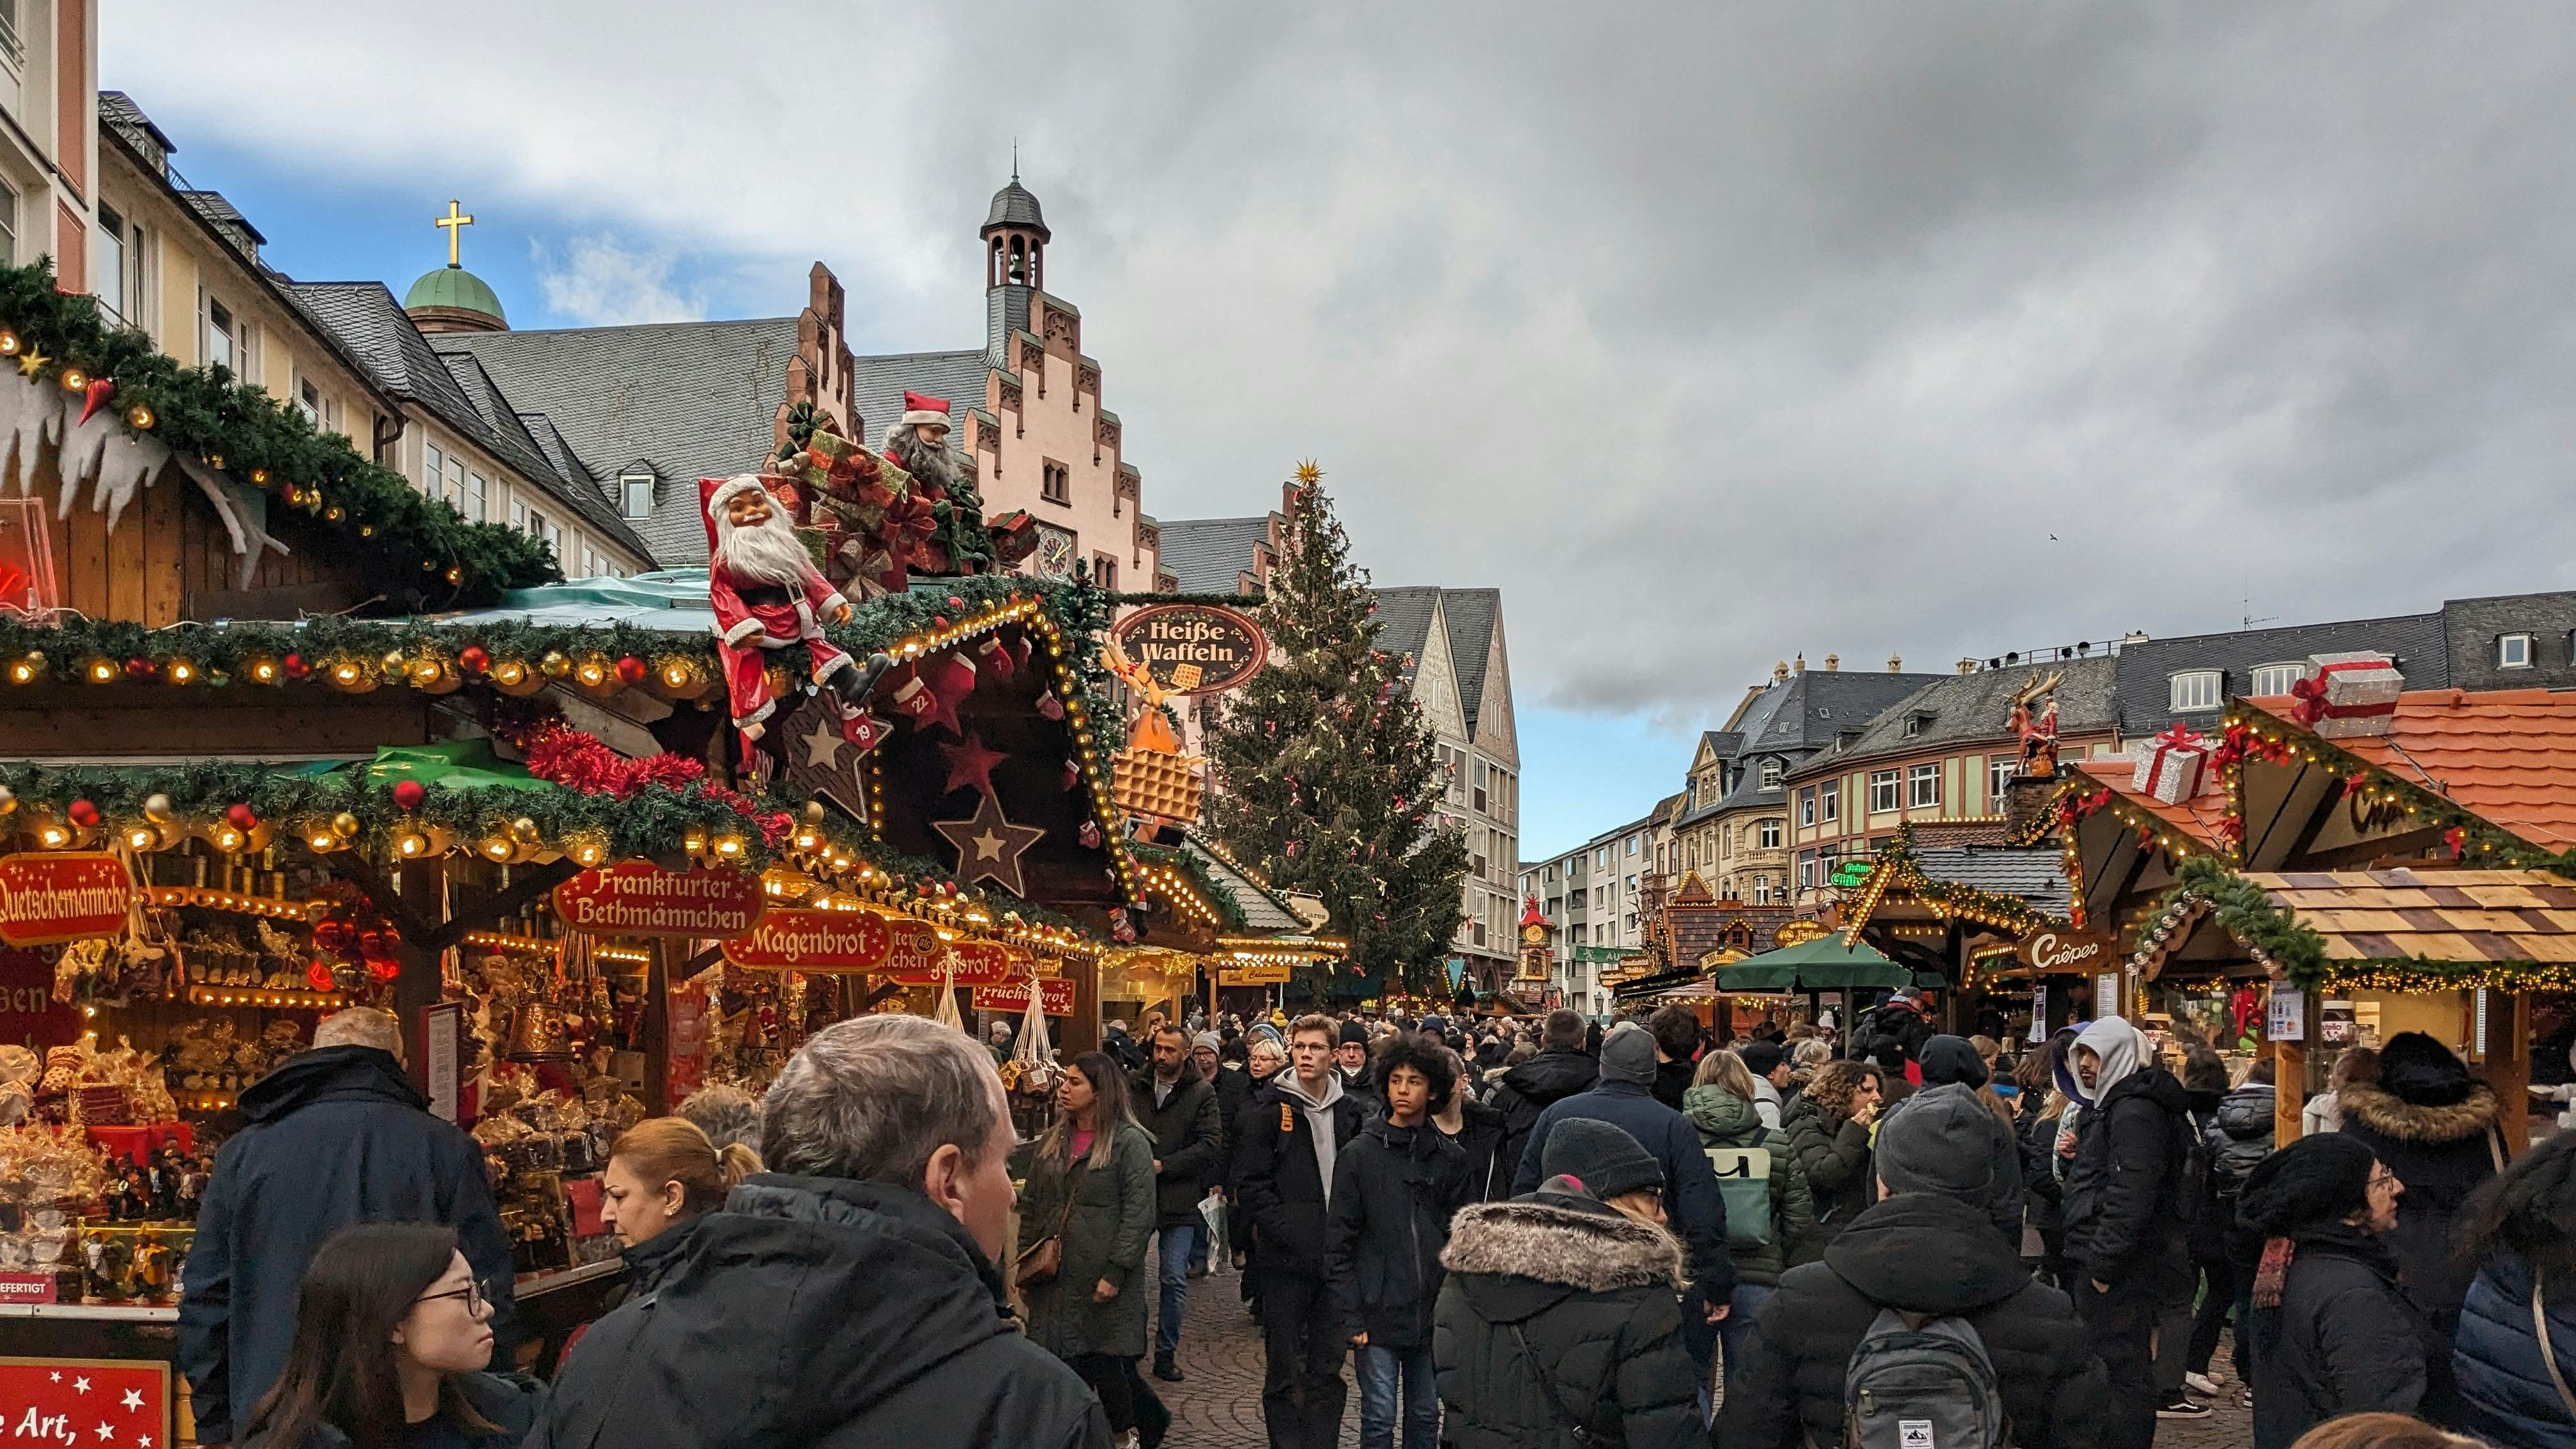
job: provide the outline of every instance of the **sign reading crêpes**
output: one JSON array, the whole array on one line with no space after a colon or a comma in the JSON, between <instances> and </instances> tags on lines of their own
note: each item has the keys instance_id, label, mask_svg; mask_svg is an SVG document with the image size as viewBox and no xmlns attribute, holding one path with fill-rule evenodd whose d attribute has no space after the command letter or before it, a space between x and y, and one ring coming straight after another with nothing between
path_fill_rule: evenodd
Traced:
<instances>
[{"instance_id":1,"label":"sign reading cr\u00eapes","mask_svg":"<svg viewBox=\"0 0 2576 1449\"><path fill-rule=\"evenodd\" d=\"M672 872L645 861L628 861L612 866L585 870L554 888L555 912L568 928L599 935L655 936L727 940L747 934L763 918L766 895L758 877L726 866Z\"/></svg>"},{"instance_id":2,"label":"sign reading cr\u00eapes","mask_svg":"<svg viewBox=\"0 0 2576 1449\"><path fill-rule=\"evenodd\" d=\"M0 943L25 946L115 935L125 928L131 901L131 878L123 862L105 853L56 853L0 856Z\"/></svg>"},{"instance_id":3,"label":"sign reading cr\u00eapes","mask_svg":"<svg viewBox=\"0 0 2576 1449\"><path fill-rule=\"evenodd\" d=\"M2036 974L2087 974L2115 964L2119 958L2115 942L2096 932L2067 927L2038 929L2025 937L2016 947L2017 959Z\"/></svg>"},{"instance_id":4,"label":"sign reading cr\u00eapes","mask_svg":"<svg viewBox=\"0 0 2576 1449\"><path fill-rule=\"evenodd\" d=\"M972 1008L981 1011L1025 1012L1029 1003L1030 982L1024 981L976 986L971 995ZM1075 1001L1074 983L1070 980L1044 979L1034 983L1040 988L1044 1014L1051 1016L1068 1016L1073 1012Z\"/></svg>"},{"instance_id":5,"label":"sign reading cr\u00eapes","mask_svg":"<svg viewBox=\"0 0 2576 1449\"><path fill-rule=\"evenodd\" d=\"M1261 668L1266 658L1267 643L1255 621L1240 612L1212 605L1168 604L1144 608L1114 623L1111 632L1122 652L1171 694L1183 696L1216 693L1241 685Z\"/></svg>"}]
</instances>

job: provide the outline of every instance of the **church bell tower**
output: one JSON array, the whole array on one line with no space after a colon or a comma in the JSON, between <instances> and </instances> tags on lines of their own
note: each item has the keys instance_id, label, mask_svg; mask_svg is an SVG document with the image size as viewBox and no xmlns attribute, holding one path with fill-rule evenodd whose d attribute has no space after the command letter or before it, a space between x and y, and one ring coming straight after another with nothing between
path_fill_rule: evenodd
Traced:
<instances>
[{"instance_id":1,"label":"church bell tower","mask_svg":"<svg viewBox=\"0 0 2576 1449\"><path fill-rule=\"evenodd\" d=\"M1011 332L1030 328L1035 294L1043 288L1043 250L1050 237L1037 198L1021 184L1015 167L1011 180L993 196L987 219L979 232L987 262L988 354L999 365L1006 365Z\"/></svg>"}]
</instances>

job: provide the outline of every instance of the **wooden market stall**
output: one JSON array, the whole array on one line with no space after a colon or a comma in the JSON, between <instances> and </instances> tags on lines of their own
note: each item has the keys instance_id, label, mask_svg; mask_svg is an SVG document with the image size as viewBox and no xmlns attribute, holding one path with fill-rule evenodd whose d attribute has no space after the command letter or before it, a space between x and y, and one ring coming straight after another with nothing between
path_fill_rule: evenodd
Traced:
<instances>
[{"instance_id":1,"label":"wooden market stall","mask_svg":"<svg viewBox=\"0 0 2576 1449\"><path fill-rule=\"evenodd\" d=\"M1866 875L1846 891L1840 939L1850 946L1870 945L1942 990L1936 1010L1946 1029L1964 1035L1983 1030L2000 1041L2025 1040L2035 1008L2045 1028L2050 1011L2047 992L2033 976L2024 945L2044 935L2060 937L2071 931L2070 898L2059 849L2045 844L1917 846L1909 832L1902 831L1871 861ZM2069 966L2064 953L2043 947L2040 955L2052 974Z\"/></svg>"}]
</instances>

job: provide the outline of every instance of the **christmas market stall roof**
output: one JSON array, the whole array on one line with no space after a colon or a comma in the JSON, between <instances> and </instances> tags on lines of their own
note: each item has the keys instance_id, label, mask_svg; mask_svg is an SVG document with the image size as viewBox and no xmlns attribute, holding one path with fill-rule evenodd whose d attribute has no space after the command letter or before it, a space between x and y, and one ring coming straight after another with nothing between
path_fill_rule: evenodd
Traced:
<instances>
[{"instance_id":1,"label":"christmas market stall roof","mask_svg":"<svg viewBox=\"0 0 2576 1449\"><path fill-rule=\"evenodd\" d=\"M2063 870L2072 888L2068 913L2074 923L2116 934L2148 904L2174 884L2177 862L2202 855L2232 860L2232 846L2225 833L2234 823L2227 790L2216 768L2205 769L2199 793L2180 803L2165 803L2132 786L2134 763L2124 756L2071 761L2049 817L2057 827Z\"/></svg>"},{"instance_id":2,"label":"christmas market stall roof","mask_svg":"<svg viewBox=\"0 0 2576 1449\"><path fill-rule=\"evenodd\" d=\"M2205 860L2186 868L2184 880L2143 924L2131 966L2149 980L2164 974L2278 976L2299 986L2417 991L2486 987L2502 990L2564 989L2576 982L2576 881L2544 871L2407 868L2322 872L2231 872Z\"/></svg>"},{"instance_id":3,"label":"christmas market stall roof","mask_svg":"<svg viewBox=\"0 0 2576 1449\"><path fill-rule=\"evenodd\" d=\"M1880 989L1914 985L1917 974L1867 945L1848 945L1839 934L1829 933L1810 940L1758 955L1726 967L1719 972L1717 984L1720 991Z\"/></svg>"},{"instance_id":4,"label":"christmas market stall roof","mask_svg":"<svg viewBox=\"0 0 2576 1449\"><path fill-rule=\"evenodd\" d=\"M2559 852L2576 846L2576 691L2525 689L2474 692L2442 689L2400 693L2388 735L2334 740L2337 747L2398 781L2431 793L2531 845ZM2275 698L2243 700L2243 706L2277 721L2292 721L2295 701Z\"/></svg>"}]
</instances>

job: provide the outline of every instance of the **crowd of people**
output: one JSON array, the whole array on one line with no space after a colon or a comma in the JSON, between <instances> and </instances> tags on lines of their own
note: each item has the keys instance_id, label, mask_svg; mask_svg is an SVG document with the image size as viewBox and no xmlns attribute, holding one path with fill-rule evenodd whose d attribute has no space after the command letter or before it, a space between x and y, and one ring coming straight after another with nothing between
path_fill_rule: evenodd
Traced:
<instances>
[{"instance_id":1,"label":"crowd of people","mask_svg":"<svg viewBox=\"0 0 2576 1449\"><path fill-rule=\"evenodd\" d=\"M566 1347L550 1385L512 1372L508 1255L471 1140L424 1110L386 1017L347 1012L243 1101L251 1125L225 1145L187 1270L180 1343L202 1442L279 1449L588 1449L592 1446L1159 1445L1193 1278L1233 1266L1265 1349L1262 1417L1276 1449L1327 1449L1354 1409L1366 1449L1578 1443L1771 1449L1850 1444L2148 1449L2161 1423L2208 1415L2224 1340L2261 1449L2576 1448L2576 1132L2512 1152L2493 1092L2441 1044L2413 1032L2341 1058L2317 1129L2278 1147L2267 1064L2236 1080L2205 1046L2169 1057L2119 1017L2078 1024L2012 1059L1992 1037L1943 1034L1925 1004L1902 992L1837 1034L1801 1026L1720 1043L1679 1007L1605 1028L1566 1010L1527 1020L1388 1015L1143 1022L1070 1059L1044 1133L1021 1142L987 1046L921 1017L872 1015L818 1032L760 1099L716 1088L616 1139L601 1209L628 1268L611 1309Z\"/></svg>"}]
</instances>

